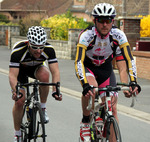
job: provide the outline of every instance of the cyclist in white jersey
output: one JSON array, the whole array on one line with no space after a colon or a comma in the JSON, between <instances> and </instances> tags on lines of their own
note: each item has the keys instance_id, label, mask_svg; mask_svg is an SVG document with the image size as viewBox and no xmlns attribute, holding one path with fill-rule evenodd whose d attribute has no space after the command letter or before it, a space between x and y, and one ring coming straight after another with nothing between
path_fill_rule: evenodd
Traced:
<instances>
[{"instance_id":1,"label":"cyclist in white jersey","mask_svg":"<svg viewBox=\"0 0 150 142\"><path fill-rule=\"evenodd\" d=\"M22 142L20 126L21 124L23 109L23 107L25 99L25 91L22 87L21 92L23 93L23 97L19 99L18 99L16 94L16 90L17 80L21 83L27 83L28 81L28 77L32 78L37 79L42 82L49 82L50 73L52 76L52 82L55 83L60 81L60 75L58 66L58 62L55 53L54 48L48 43L47 42L47 36L45 31L42 27L38 26L32 26L28 31L27 36L27 40L17 42L14 46L11 53L9 68L9 79L10 85L12 89L12 98L15 102L13 108L13 116L15 133L14 138L14 142ZM40 89L40 95L41 107L45 116L45 123L49 122L49 117L47 116L46 103L49 91L49 87L47 86L40 86L39 91ZM56 88L54 86L53 89L52 95L55 99L61 101L62 99L62 95L58 96L56 92ZM47 67L45 63L43 62L47 60L48 61L48 65L49 69Z\"/></svg>"},{"instance_id":2,"label":"cyclist in white jersey","mask_svg":"<svg viewBox=\"0 0 150 142\"><path fill-rule=\"evenodd\" d=\"M120 73L120 80L125 83L129 82L128 81L128 77L126 74L126 69L127 67L130 79L130 91L124 91L126 97L130 97L132 93L136 92L138 94L141 90L140 86L137 84L136 75L136 66L132 54L130 50L130 46L124 32L118 29L113 27L114 18L116 15L116 11L113 5L106 3L100 3L95 6L92 12L93 17L94 17L93 21L95 25L87 28L80 33L77 46L76 58L75 61L75 66L76 74L83 88L82 97L82 105L83 117L80 126L80 135L81 141L86 142L90 142L90 129L89 125L90 117L90 112L86 109L88 104L88 100L90 95L94 97L95 96L95 92L90 85L104 87L107 85L112 85L112 81L115 82L115 78L113 74L112 60L115 56L123 58L119 60L118 65ZM115 104L113 107L113 113L115 117L117 117L116 110ZM105 99L105 93L100 94L102 101L106 100ZM123 56L119 56L120 52ZM114 95L112 98L113 99Z\"/></svg>"}]
</instances>

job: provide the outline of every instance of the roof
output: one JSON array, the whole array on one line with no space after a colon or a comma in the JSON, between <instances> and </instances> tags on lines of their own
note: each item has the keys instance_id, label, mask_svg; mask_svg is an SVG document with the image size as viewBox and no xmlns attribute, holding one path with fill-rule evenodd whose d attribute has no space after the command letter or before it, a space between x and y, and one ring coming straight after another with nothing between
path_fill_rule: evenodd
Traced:
<instances>
[{"instance_id":1,"label":"roof","mask_svg":"<svg viewBox=\"0 0 150 142\"><path fill-rule=\"evenodd\" d=\"M12 9L17 11L22 10L47 10L47 12L48 16L52 16L56 14L58 14L65 13L73 4L73 0L43 0L45 1L41 0L33 0L35 1L31 0L4 0L1 4L1 8L2 10L7 9L8 11L8 9L12 10Z\"/></svg>"}]
</instances>

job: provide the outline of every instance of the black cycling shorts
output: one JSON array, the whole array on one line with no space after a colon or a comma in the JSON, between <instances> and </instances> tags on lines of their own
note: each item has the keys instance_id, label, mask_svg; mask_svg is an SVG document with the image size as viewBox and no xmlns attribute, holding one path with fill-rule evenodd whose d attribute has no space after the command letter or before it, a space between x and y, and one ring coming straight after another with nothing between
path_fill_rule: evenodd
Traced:
<instances>
[{"instance_id":1,"label":"black cycling shorts","mask_svg":"<svg viewBox=\"0 0 150 142\"><path fill-rule=\"evenodd\" d=\"M113 70L111 62L110 63L104 64L103 64L100 66L85 66L85 69L86 75L89 73L93 74L99 86L101 84L109 78Z\"/></svg>"},{"instance_id":2,"label":"black cycling shorts","mask_svg":"<svg viewBox=\"0 0 150 142\"><path fill-rule=\"evenodd\" d=\"M109 73L111 74L108 74L108 72L104 70L98 69L100 70L96 69L98 70L93 69L95 70L92 69L91 71L90 69L85 67L85 70L86 76L93 76L96 80L98 84L99 87L106 87L107 85L116 86L116 78L114 73L113 70L108 70L110 71ZM112 91L111 94L111 96L116 96L116 97L118 96L118 92L116 92ZM101 98L106 95L106 92L102 91L101 90L100 95Z\"/></svg>"},{"instance_id":3,"label":"black cycling shorts","mask_svg":"<svg viewBox=\"0 0 150 142\"><path fill-rule=\"evenodd\" d=\"M25 66L25 67L22 65L21 65L19 70L18 81L21 83L28 83L28 77L30 77L34 79L36 79L35 74L39 67L40 69L41 66L45 66L43 64L41 65L36 66L32 66L28 67L30 66Z\"/></svg>"}]
</instances>

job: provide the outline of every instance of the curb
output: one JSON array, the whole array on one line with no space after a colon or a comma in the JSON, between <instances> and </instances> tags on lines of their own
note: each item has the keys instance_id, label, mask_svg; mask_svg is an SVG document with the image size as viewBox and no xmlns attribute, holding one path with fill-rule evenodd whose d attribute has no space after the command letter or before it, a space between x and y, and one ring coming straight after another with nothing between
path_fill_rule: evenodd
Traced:
<instances>
[{"instance_id":1,"label":"curb","mask_svg":"<svg viewBox=\"0 0 150 142\"><path fill-rule=\"evenodd\" d=\"M124 106L119 104L117 104L117 108L118 112L119 112L129 115L133 117L135 117L142 120L147 121L149 124L150 122L150 114L142 111L137 110L133 108ZM67 88L61 87L60 88L61 92L65 93L71 96L81 99L81 92L75 91ZM6 74L4 75L8 75L9 71L4 69L0 68L0 72Z\"/></svg>"}]
</instances>

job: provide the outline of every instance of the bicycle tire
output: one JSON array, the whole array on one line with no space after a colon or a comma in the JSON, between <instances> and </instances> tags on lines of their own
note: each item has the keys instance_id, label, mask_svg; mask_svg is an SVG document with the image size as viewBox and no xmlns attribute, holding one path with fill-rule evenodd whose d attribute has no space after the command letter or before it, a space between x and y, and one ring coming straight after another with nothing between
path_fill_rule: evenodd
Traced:
<instances>
[{"instance_id":1,"label":"bicycle tire","mask_svg":"<svg viewBox=\"0 0 150 142\"><path fill-rule=\"evenodd\" d=\"M28 142L28 136L30 121L29 123L27 116L26 107L25 105L24 110L21 126L21 130L22 138L23 142Z\"/></svg>"},{"instance_id":2,"label":"bicycle tire","mask_svg":"<svg viewBox=\"0 0 150 142\"><path fill-rule=\"evenodd\" d=\"M44 119L44 115L39 102L37 102L37 104L33 107L32 112L32 124L31 122L32 129L30 129L30 133L31 132L33 137L32 138L31 140L30 138L30 142L46 142L45 127Z\"/></svg>"},{"instance_id":3,"label":"bicycle tire","mask_svg":"<svg viewBox=\"0 0 150 142\"><path fill-rule=\"evenodd\" d=\"M113 142L122 142L120 130L118 123L114 116L112 116L108 118L110 120L107 120L105 125L106 129L105 128L106 132L106 138L104 138L103 137L102 142L107 142L105 141L109 142L109 139L111 135L110 128L111 126L112 128L113 133L114 131L115 137L114 135L115 141Z\"/></svg>"}]
</instances>

